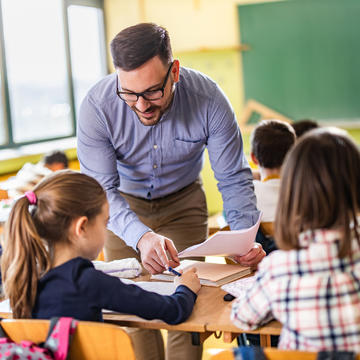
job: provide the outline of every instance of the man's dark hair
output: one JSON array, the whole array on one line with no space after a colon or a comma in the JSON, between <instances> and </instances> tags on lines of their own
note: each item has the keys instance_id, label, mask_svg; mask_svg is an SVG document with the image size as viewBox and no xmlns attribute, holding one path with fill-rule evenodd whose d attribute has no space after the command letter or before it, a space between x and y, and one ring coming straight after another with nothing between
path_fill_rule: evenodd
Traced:
<instances>
[{"instance_id":1,"label":"man's dark hair","mask_svg":"<svg viewBox=\"0 0 360 360\"><path fill-rule=\"evenodd\" d=\"M319 126L316 121L315 121L308 119L303 119L305 120L300 120L293 123L292 125L295 131L297 138L298 138L304 134L305 133L311 130L319 127Z\"/></svg>"},{"instance_id":2,"label":"man's dark hair","mask_svg":"<svg viewBox=\"0 0 360 360\"><path fill-rule=\"evenodd\" d=\"M271 169L280 168L288 151L295 142L296 138L295 132L291 125L285 122L277 120L265 120L260 122L258 126L254 130L251 136L251 151L257 159L261 167Z\"/></svg>"},{"instance_id":3,"label":"man's dark hair","mask_svg":"<svg viewBox=\"0 0 360 360\"><path fill-rule=\"evenodd\" d=\"M68 168L68 160L66 154L62 151L54 151L50 153L49 153L44 156L43 161L45 165L50 165L56 163L62 163L64 166L64 168Z\"/></svg>"},{"instance_id":4,"label":"man's dark hair","mask_svg":"<svg viewBox=\"0 0 360 360\"><path fill-rule=\"evenodd\" d=\"M166 29L153 23L141 23L136 25L126 28L117 34L110 44L111 52L115 68L120 68L125 71L134 70L155 56L159 56L164 65L172 63L172 52L169 35Z\"/></svg>"}]
</instances>

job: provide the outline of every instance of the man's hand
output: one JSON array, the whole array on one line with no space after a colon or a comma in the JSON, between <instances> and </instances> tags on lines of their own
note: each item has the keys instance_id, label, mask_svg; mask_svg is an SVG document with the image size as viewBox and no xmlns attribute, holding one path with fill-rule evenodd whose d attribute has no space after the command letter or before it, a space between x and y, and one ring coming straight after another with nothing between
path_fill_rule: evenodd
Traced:
<instances>
[{"instance_id":1,"label":"man's hand","mask_svg":"<svg viewBox=\"0 0 360 360\"><path fill-rule=\"evenodd\" d=\"M266 255L266 254L262 247L260 243L255 243L253 247L246 255L240 256L235 256L233 257L235 261L244 266L251 266L251 267L256 269L258 267L257 266Z\"/></svg>"},{"instance_id":2,"label":"man's hand","mask_svg":"<svg viewBox=\"0 0 360 360\"><path fill-rule=\"evenodd\" d=\"M142 263L146 270L153 274L160 273L167 269L169 266L173 267L177 267L180 263L177 251L172 241L172 240L160 235L153 232L146 232L140 239L136 247L140 250L140 252ZM170 258L167 258L169 254Z\"/></svg>"}]
</instances>

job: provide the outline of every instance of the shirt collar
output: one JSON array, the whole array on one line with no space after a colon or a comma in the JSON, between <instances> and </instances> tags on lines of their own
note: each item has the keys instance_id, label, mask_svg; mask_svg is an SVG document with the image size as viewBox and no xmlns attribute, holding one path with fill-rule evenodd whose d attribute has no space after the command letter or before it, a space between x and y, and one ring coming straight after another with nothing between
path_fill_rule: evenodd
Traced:
<instances>
[{"instance_id":1,"label":"shirt collar","mask_svg":"<svg viewBox=\"0 0 360 360\"><path fill-rule=\"evenodd\" d=\"M311 243L330 243L340 239L340 235L341 235L340 231L336 230L320 229L317 229L313 230L307 230L299 234L299 245L301 248L305 248L309 247Z\"/></svg>"},{"instance_id":2,"label":"shirt collar","mask_svg":"<svg viewBox=\"0 0 360 360\"><path fill-rule=\"evenodd\" d=\"M311 243L330 243L340 239L341 237L341 233L339 230L331 229L317 229L313 230L307 230L299 234L299 245L301 248L305 248L309 247ZM360 231L360 216L357 217L358 227L358 231ZM350 224L350 229L354 229L354 224L352 221Z\"/></svg>"}]
</instances>

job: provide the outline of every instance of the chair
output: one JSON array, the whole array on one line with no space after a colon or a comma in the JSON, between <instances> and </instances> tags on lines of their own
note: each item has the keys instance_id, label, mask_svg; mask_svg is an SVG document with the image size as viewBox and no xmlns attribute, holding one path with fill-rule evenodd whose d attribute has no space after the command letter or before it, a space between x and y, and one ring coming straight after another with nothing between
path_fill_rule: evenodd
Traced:
<instances>
[{"instance_id":1,"label":"chair","mask_svg":"<svg viewBox=\"0 0 360 360\"><path fill-rule=\"evenodd\" d=\"M272 222L261 222L260 225L260 227L264 235L273 237L274 235L274 223Z\"/></svg>"},{"instance_id":2,"label":"chair","mask_svg":"<svg viewBox=\"0 0 360 360\"><path fill-rule=\"evenodd\" d=\"M101 249L100 254L99 252L97 259L96 257L96 261L105 261L104 255L104 251L102 250Z\"/></svg>"},{"instance_id":3,"label":"chair","mask_svg":"<svg viewBox=\"0 0 360 360\"><path fill-rule=\"evenodd\" d=\"M68 359L81 360L103 360L107 359L122 360L135 360L134 350L129 336L121 327L109 324L102 323L81 321L78 325L70 346ZM1 321L1 325L12 340L19 342L22 340L28 340L37 343L44 341L47 336L50 320L20 319L6 319Z\"/></svg>"},{"instance_id":4,"label":"chair","mask_svg":"<svg viewBox=\"0 0 360 360\"><path fill-rule=\"evenodd\" d=\"M9 198L8 196L8 192L6 190L0 189L0 200L8 199Z\"/></svg>"},{"instance_id":5,"label":"chair","mask_svg":"<svg viewBox=\"0 0 360 360\"><path fill-rule=\"evenodd\" d=\"M317 352L309 352L293 350L282 350L274 348L264 348L264 352L267 360L290 360L288 359L295 360L317 360ZM225 350L218 353L210 358L212 360L234 360L234 356L232 350ZM356 360L360 360L360 354L356 355Z\"/></svg>"}]
</instances>

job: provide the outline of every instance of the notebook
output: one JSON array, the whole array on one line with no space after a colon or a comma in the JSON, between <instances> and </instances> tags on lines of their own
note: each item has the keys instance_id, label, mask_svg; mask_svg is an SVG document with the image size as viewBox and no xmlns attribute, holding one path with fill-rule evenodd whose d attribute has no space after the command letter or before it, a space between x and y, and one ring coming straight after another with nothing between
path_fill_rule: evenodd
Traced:
<instances>
[{"instance_id":1,"label":"notebook","mask_svg":"<svg viewBox=\"0 0 360 360\"><path fill-rule=\"evenodd\" d=\"M238 298L244 296L247 292L249 290L254 286L255 282L255 276L250 276L252 277L246 277L224 285L221 288L228 293Z\"/></svg>"},{"instance_id":2,"label":"notebook","mask_svg":"<svg viewBox=\"0 0 360 360\"><path fill-rule=\"evenodd\" d=\"M197 270L197 274L200 279L200 283L203 285L217 287L221 286L227 283L238 279L247 275L251 273L250 267L241 266L241 265L218 264L214 263L210 263L192 260L183 260L180 264L175 270L185 270L189 268L195 267ZM173 281L176 275L174 275L168 271L166 271L160 274L151 275L151 279L161 280L168 281Z\"/></svg>"}]
</instances>

